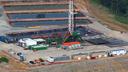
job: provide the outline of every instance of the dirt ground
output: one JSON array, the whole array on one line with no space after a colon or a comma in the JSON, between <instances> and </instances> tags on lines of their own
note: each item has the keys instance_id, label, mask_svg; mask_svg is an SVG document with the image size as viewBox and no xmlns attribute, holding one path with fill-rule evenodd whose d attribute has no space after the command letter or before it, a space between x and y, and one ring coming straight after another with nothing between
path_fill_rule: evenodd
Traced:
<instances>
[{"instance_id":1,"label":"dirt ground","mask_svg":"<svg viewBox=\"0 0 128 72\"><path fill-rule=\"evenodd\" d=\"M128 70L127 68L128 64L128 56L124 56L122 57L111 58L103 59L95 60L91 60L80 62L76 63L78 62L69 64L53 65L48 67L40 68L32 69L27 72L127 72Z\"/></svg>"},{"instance_id":2,"label":"dirt ground","mask_svg":"<svg viewBox=\"0 0 128 72\"><path fill-rule=\"evenodd\" d=\"M0 64L0 72L127 72L128 70L128 55L124 55L126 56L116 57L108 58L104 59L90 60L78 62L64 64L52 65L44 67L29 68L28 71L26 68L24 71L23 67L25 68L26 66L14 61L12 60L14 59L10 59L10 63L8 64L3 64L5 65ZM4 53L0 52L0 55L5 56L3 55L7 56Z\"/></svg>"},{"instance_id":3,"label":"dirt ground","mask_svg":"<svg viewBox=\"0 0 128 72\"><path fill-rule=\"evenodd\" d=\"M9 55L2 51L0 51L0 56L4 56L8 58L9 59L9 63L7 64L0 64L0 72L18 72L22 71L22 72L26 71L28 67L26 67L28 66L24 64L19 62L20 61L17 61L13 58L9 56Z\"/></svg>"},{"instance_id":4,"label":"dirt ground","mask_svg":"<svg viewBox=\"0 0 128 72\"><path fill-rule=\"evenodd\" d=\"M79 8L81 9L85 9L86 7L89 12L91 16L92 15L94 17L103 24L107 25L108 27L114 30L127 32L128 30L128 25L123 24L118 22L113 19L111 18L113 18L112 15L111 15L107 12L104 11L98 7L95 6L91 4L89 0L76 0L76 3L80 3Z\"/></svg>"}]
</instances>

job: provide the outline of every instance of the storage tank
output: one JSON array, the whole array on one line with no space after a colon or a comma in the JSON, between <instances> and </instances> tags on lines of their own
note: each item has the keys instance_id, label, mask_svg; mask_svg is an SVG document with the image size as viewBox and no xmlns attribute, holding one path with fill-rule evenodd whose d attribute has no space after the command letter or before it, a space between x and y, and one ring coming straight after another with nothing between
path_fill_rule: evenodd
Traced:
<instances>
[{"instance_id":1,"label":"storage tank","mask_svg":"<svg viewBox=\"0 0 128 72\"><path fill-rule=\"evenodd\" d=\"M107 55L109 54L105 51L100 51L96 52L91 52L90 56L91 56L92 59L101 58L109 56Z\"/></svg>"},{"instance_id":2,"label":"storage tank","mask_svg":"<svg viewBox=\"0 0 128 72\"><path fill-rule=\"evenodd\" d=\"M90 57L89 53L81 53L77 54L74 54L70 57L74 60L89 60L90 58Z\"/></svg>"}]
</instances>

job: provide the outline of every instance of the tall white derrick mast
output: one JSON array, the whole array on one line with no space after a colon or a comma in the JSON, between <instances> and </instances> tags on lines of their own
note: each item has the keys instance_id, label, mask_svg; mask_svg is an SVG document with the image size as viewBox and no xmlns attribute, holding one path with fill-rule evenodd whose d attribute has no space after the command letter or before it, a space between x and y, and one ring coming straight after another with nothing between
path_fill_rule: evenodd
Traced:
<instances>
[{"instance_id":1,"label":"tall white derrick mast","mask_svg":"<svg viewBox=\"0 0 128 72\"><path fill-rule=\"evenodd\" d=\"M72 35L72 34L74 31L74 4L73 0L70 0L69 3L69 18L68 23L69 21L69 26L68 27L70 28L68 28L71 35Z\"/></svg>"}]
</instances>

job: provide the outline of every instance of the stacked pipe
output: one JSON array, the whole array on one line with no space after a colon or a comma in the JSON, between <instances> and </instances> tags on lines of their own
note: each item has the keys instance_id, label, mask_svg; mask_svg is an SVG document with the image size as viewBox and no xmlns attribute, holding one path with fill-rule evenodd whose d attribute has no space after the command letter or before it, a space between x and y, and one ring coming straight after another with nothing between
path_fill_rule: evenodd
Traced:
<instances>
[{"instance_id":1,"label":"stacked pipe","mask_svg":"<svg viewBox=\"0 0 128 72\"><path fill-rule=\"evenodd\" d=\"M9 20L8 20L11 26L22 27L28 27L44 25L56 25L54 24L61 25L67 25L68 23L68 13L69 9L68 7L69 1L67 0L51 0L45 1L47 0L35 1L33 2L32 0L28 1L24 0L26 1L6 2L5 2L1 5L3 5L5 11L3 12L8 15ZM75 18L75 19L74 23L79 24L86 24L90 23L86 16L79 11L81 10L74 6L74 11L78 13L75 16L74 14ZM59 14L62 13L64 14Z\"/></svg>"}]
</instances>

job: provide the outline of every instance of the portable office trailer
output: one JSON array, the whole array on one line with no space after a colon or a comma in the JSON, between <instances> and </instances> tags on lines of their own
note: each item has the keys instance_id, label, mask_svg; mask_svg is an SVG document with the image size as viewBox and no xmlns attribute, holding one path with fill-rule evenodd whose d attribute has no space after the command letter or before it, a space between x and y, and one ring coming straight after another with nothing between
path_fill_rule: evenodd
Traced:
<instances>
[{"instance_id":1,"label":"portable office trailer","mask_svg":"<svg viewBox=\"0 0 128 72\"><path fill-rule=\"evenodd\" d=\"M109 55L108 53L109 56L121 55L125 55L127 52L127 50L123 49L116 49L118 50L113 50L109 51Z\"/></svg>"}]
</instances>

